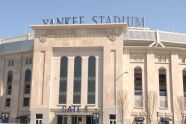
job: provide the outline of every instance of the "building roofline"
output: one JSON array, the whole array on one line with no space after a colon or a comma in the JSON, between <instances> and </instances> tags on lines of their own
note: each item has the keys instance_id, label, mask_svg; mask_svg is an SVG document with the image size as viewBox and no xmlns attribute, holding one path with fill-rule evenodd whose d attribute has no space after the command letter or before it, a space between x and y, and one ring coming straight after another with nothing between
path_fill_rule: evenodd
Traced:
<instances>
[{"instance_id":1,"label":"building roofline","mask_svg":"<svg viewBox=\"0 0 186 124\"><path fill-rule=\"evenodd\" d=\"M27 34L19 35L11 37L3 38L5 39L0 39L0 44L8 43L13 42L21 41L30 40L34 40L34 36L35 38L34 33L29 33Z\"/></svg>"},{"instance_id":2,"label":"building roofline","mask_svg":"<svg viewBox=\"0 0 186 124\"><path fill-rule=\"evenodd\" d=\"M147 28L133 27L129 27L127 28L131 31L140 31L144 32L142 31L151 32L156 32L157 30L161 33L165 33L178 35L182 35L186 36L186 33L181 33L168 31L164 31L157 29L151 30L153 29Z\"/></svg>"},{"instance_id":3,"label":"building roofline","mask_svg":"<svg viewBox=\"0 0 186 124\"><path fill-rule=\"evenodd\" d=\"M50 29L54 30L55 29L98 29L118 28L123 28L124 31L127 31L127 33L125 33L125 37L124 40L128 40L144 41L155 41L157 40L156 36L158 31L160 37L159 41L164 42L174 43L181 44L186 44L186 34L182 33L172 32L157 30L153 30L149 28L135 27L127 27L127 24L123 23L112 23L110 24L106 23L104 24L63 24L45 25L32 25L33 28L37 30ZM34 33L28 33L28 34L13 36L15 37L9 37L0 39L0 44L3 44L13 42L23 41L30 40L34 40Z\"/></svg>"},{"instance_id":4,"label":"building roofline","mask_svg":"<svg viewBox=\"0 0 186 124\"><path fill-rule=\"evenodd\" d=\"M127 30L127 24L125 23L108 23L110 24L106 23L102 23L104 24L59 24L43 25L31 25L31 26L34 30L43 29L43 30L46 29L89 29L94 28L92 29L97 29L106 28L104 29L111 28L125 28L123 29Z\"/></svg>"},{"instance_id":5,"label":"building roofline","mask_svg":"<svg viewBox=\"0 0 186 124\"><path fill-rule=\"evenodd\" d=\"M186 34L184 33L172 32L166 31L162 31L160 30L161 33L165 33L178 35L182 35L186 36Z\"/></svg>"}]
</instances>

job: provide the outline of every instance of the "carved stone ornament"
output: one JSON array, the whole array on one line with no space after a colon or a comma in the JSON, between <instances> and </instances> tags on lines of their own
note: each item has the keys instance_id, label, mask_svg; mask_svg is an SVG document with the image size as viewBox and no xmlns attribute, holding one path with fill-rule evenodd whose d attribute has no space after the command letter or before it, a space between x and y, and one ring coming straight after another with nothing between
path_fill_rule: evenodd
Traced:
<instances>
[{"instance_id":1,"label":"carved stone ornament","mask_svg":"<svg viewBox=\"0 0 186 124\"><path fill-rule=\"evenodd\" d=\"M39 38L40 42L45 42L47 39L46 32L44 31L39 33Z\"/></svg>"},{"instance_id":2,"label":"carved stone ornament","mask_svg":"<svg viewBox=\"0 0 186 124\"><path fill-rule=\"evenodd\" d=\"M114 34L108 34L108 37L110 41L115 41L116 39L116 35Z\"/></svg>"},{"instance_id":3,"label":"carved stone ornament","mask_svg":"<svg viewBox=\"0 0 186 124\"><path fill-rule=\"evenodd\" d=\"M114 31L110 30L107 32L107 36L110 41L115 41L116 39L116 33Z\"/></svg>"}]
</instances>

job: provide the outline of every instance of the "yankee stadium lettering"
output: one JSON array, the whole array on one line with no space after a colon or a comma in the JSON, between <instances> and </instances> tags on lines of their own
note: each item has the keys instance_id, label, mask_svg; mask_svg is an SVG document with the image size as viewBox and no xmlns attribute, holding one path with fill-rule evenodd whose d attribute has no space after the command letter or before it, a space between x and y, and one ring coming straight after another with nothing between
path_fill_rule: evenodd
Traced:
<instances>
[{"instance_id":1,"label":"yankee stadium lettering","mask_svg":"<svg viewBox=\"0 0 186 124\"><path fill-rule=\"evenodd\" d=\"M85 17L83 16L77 16L75 17L62 17L54 19L49 18L45 19L43 19L43 23L46 25L53 24L76 24L93 23L97 24L108 23L127 23L129 27L144 27L144 18L142 17L135 17L131 16L133 17L127 16L93 16L89 19L86 19L90 21L89 22L85 22Z\"/></svg>"}]
</instances>

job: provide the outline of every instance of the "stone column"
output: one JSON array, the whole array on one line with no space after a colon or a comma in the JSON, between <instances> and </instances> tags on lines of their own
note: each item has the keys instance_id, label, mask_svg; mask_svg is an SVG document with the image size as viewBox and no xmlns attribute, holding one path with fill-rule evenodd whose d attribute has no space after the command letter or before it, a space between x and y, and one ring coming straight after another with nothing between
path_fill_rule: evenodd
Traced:
<instances>
[{"instance_id":1,"label":"stone column","mask_svg":"<svg viewBox=\"0 0 186 124\"><path fill-rule=\"evenodd\" d=\"M73 104L73 90L74 76L74 56L68 56L68 70L67 74L68 72L67 77L68 75L67 80L68 78L67 83L67 105L69 105L69 106Z\"/></svg>"},{"instance_id":2,"label":"stone column","mask_svg":"<svg viewBox=\"0 0 186 124\"><path fill-rule=\"evenodd\" d=\"M14 68L15 70L13 72L12 90L11 99L11 107L10 122L15 122L16 120L17 115L19 107L20 106L18 105L23 103L23 101L19 101L20 84L21 82L21 69L22 71L21 67L22 69L21 61L22 63L22 58L21 54L17 54L15 59L14 62Z\"/></svg>"},{"instance_id":3,"label":"stone column","mask_svg":"<svg viewBox=\"0 0 186 124\"><path fill-rule=\"evenodd\" d=\"M130 123L130 112L133 108L134 95L133 90L131 90L133 87L133 83L130 81L134 81L132 80L133 76L133 72L132 71L134 70L131 70L130 61L130 55L129 48L124 48L122 62L123 60L122 64L123 62L123 68L122 70L123 72L120 77L123 79L123 85L122 90L123 88L123 93L125 93L126 94L128 98L127 100L128 102L127 101L128 106L127 104L127 108L128 109L124 110L126 114L123 120L124 122L122 123L126 124ZM121 116L119 112L116 114L120 116L116 116L117 122L119 124L121 124Z\"/></svg>"},{"instance_id":4,"label":"stone column","mask_svg":"<svg viewBox=\"0 0 186 124\"><path fill-rule=\"evenodd\" d=\"M88 87L88 56L82 56L82 75L81 90L81 104L83 108L85 105L87 105L87 97L88 93L87 95Z\"/></svg>"},{"instance_id":5,"label":"stone column","mask_svg":"<svg viewBox=\"0 0 186 124\"><path fill-rule=\"evenodd\" d=\"M159 105L159 100L158 98L159 94L159 90L158 86L155 81L155 70L156 72L155 67L155 58L154 51L151 47L150 49L147 49L146 64L146 72L145 70L146 76L146 85L145 83L146 87L145 85L146 89L145 88L146 92L146 96L145 94L146 100L146 104L145 106L147 110L148 106L148 102L149 98L148 97L150 92L155 93L156 93L157 98L156 96L157 105ZM157 123L157 119L156 114L155 114L152 120L152 123L154 124L154 123L156 124ZM155 108L156 110L155 111L158 109L156 108ZM148 118L147 121L148 123Z\"/></svg>"},{"instance_id":6,"label":"stone column","mask_svg":"<svg viewBox=\"0 0 186 124\"><path fill-rule=\"evenodd\" d=\"M44 77L43 92L43 99L42 103L43 101L43 106L45 106L49 107L50 105L50 92L51 88L50 88L52 81L51 83L51 79L52 73L51 75L52 67L52 55L53 57L52 53L53 54L51 49L49 48L47 48L46 53L44 72Z\"/></svg>"},{"instance_id":7,"label":"stone column","mask_svg":"<svg viewBox=\"0 0 186 124\"><path fill-rule=\"evenodd\" d=\"M69 115L67 117L67 124L72 124L72 117L73 116Z\"/></svg>"},{"instance_id":8,"label":"stone column","mask_svg":"<svg viewBox=\"0 0 186 124\"><path fill-rule=\"evenodd\" d=\"M96 88L95 93L95 100L96 108L100 107L99 106L99 102L100 102L101 102L102 99L101 98L100 101L99 100L99 96L100 97L102 98L102 94L99 92L99 88L102 88L101 83L102 83L100 78L102 78L101 75L100 73L99 75L99 71L101 70L99 67L99 65L100 61L99 63L100 60L98 56L96 56L96 72L94 73L96 73L95 77L96 75L95 84ZM102 92L102 89L101 90Z\"/></svg>"},{"instance_id":9,"label":"stone column","mask_svg":"<svg viewBox=\"0 0 186 124\"><path fill-rule=\"evenodd\" d=\"M82 116L82 124L86 124L86 116Z\"/></svg>"},{"instance_id":10,"label":"stone column","mask_svg":"<svg viewBox=\"0 0 186 124\"><path fill-rule=\"evenodd\" d=\"M178 124L180 123L181 124L181 120L182 118L177 116L178 113L181 114L181 112L179 112L179 109L176 109L178 104L178 102L177 97L182 96L183 98L183 81L181 79L183 74L182 73L183 70L179 70L179 67L178 52L173 50L171 52L171 56L170 75L171 79L170 84L170 92L171 90L170 94L171 98L170 100L171 104L171 109L173 113L173 123Z\"/></svg>"}]
</instances>

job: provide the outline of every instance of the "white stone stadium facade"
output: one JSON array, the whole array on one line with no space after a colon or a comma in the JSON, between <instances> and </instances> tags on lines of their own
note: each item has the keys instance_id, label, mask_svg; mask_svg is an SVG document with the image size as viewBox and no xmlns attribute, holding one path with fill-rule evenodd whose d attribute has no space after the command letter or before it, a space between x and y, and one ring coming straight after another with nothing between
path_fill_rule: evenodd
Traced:
<instances>
[{"instance_id":1,"label":"white stone stadium facade","mask_svg":"<svg viewBox=\"0 0 186 124\"><path fill-rule=\"evenodd\" d=\"M186 106L185 102L186 94L186 34L174 33L148 29L149 28L130 28L125 24L68 24L62 25L33 25L34 33L0 40L0 122L5 123L12 123L51 124L98 124L121 124L122 121L129 124L133 123L137 124L162 123L162 124L167 122L177 124L181 124L185 123L186 113Z\"/></svg>"}]
</instances>

